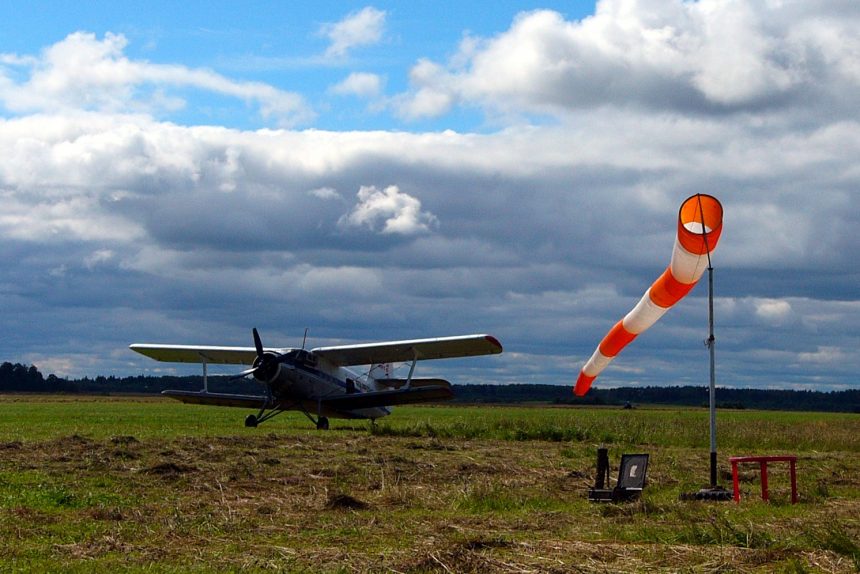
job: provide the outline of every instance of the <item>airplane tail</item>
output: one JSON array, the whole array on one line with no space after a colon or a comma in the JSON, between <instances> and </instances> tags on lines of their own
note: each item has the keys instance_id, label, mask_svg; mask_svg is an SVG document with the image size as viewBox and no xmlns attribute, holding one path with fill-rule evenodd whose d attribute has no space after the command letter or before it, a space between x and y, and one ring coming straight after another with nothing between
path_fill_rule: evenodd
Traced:
<instances>
[{"instance_id":1,"label":"airplane tail","mask_svg":"<svg viewBox=\"0 0 860 574\"><path fill-rule=\"evenodd\" d=\"M372 384L377 390L382 386L374 381L380 379L389 379L393 376L394 370L393 363L379 363L377 364L373 364L368 374L368 378L373 380Z\"/></svg>"},{"instance_id":2,"label":"airplane tail","mask_svg":"<svg viewBox=\"0 0 860 574\"><path fill-rule=\"evenodd\" d=\"M394 372L393 363L379 363L372 365L369 375L375 379L379 379L390 378Z\"/></svg>"}]
</instances>

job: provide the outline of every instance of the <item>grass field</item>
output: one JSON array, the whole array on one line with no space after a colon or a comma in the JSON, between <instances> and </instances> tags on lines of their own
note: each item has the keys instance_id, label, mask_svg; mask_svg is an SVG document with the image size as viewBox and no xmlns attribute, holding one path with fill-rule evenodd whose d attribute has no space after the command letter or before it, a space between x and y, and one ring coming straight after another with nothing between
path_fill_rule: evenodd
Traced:
<instances>
[{"instance_id":1,"label":"grass field","mask_svg":"<svg viewBox=\"0 0 860 574\"><path fill-rule=\"evenodd\" d=\"M0 572L803 572L860 572L860 415L721 411L718 416L721 481L730 488L727 457L738 454L797 454L800 504L790 505L787 469L774 464L770 473L771 504L758 500L758 474L753 467L742 469L742 489L748 494L741 504L680 501L679 494L700 489L708 478L707 410L701 409L637 409L525 407L403 407L377 424L333 420L330 432L316 431L302 415L287 414L254 430L243 428L244 410L184 405L159 398L125 398L0 396ZM614 466L625 451L650 454L649 483L640 501L620 505L588 503L585 494L594 481L596 446L606 444Z\"/></svg>"}]
</instances>

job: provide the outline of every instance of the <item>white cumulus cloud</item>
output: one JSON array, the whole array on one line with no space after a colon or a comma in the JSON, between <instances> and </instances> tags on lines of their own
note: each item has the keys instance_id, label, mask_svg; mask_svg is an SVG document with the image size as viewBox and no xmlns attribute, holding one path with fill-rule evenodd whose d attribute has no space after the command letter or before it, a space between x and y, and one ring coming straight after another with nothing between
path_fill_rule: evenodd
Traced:
<instances>
[{"instance_id":1,"label":"white cumulus cloud","mask_svg":"<svg viewBox=\"0 0 860 574\"><path fill-rule=\"evenodd\" d=\"M375 44L381 40L384 29L386 16L386 12L375 8L370 5L358 11L350 14L339 22L326 24L321 28L320 33L332 42L326 51L326 57L343 57L352 49L361 46Z\"/></svg>"},{"instance_id":2,"label":"white cumulus cloud","mask_svg":"<svg viewBox=\"0 0 860 574\"><path fill-rule=\"evenodd\" d=\"M411 235L429 231L431 227L437 223L437 218L431 213L422 211L420 200L400 191L397 186L391 185L382 190L372 186L361 186L357 195L359 202L349 214L343 216L340 220L338 225L345 226L365 227L384 234L392 234Z\"/></svg>"},{"instance_id":3,"label":"white cumulus cloud","mask_svg":"<svg viewBox=\"0 0 860 574\"><path fill-rule=\"evenodd\" d=\"M768 322L778 323L786 320L792 313L792 308L790 303L784 300L770 299L763 299L755 302L755 312L758 317Z\"/></svg>"},{"instance_id":4,"label":"white cumulus cloud","mask_svg":"<svg viewBox=\"0 0 860 574\"><path fill-rule=\"evenodd\" d=\"M600 0L593 16L571 22L555 11L541 10L519 13L509 29L491 38L466 37L455 56L443 64L423 59L416 63L410 74L411 89L395 100L398 112L405 117L434 117L448 112L453 105L476 105L503 112L556 114L611 105L634 106L653 110L721 114L742 110L812 105L829 114L834 106L849 111L860 86L858 10L846 10L827 14L824 2L787 3L710 0L687 2L680 0Z\"/></svg>"},{"instance_id":5,"label":"white cumulus cloud","mask_svg":"<svg viewBox=\"0 0 860 574\"><path fill-rule=\"evenodd\" d=\"M179 88L191 88L241 100L257 106L261 116L285 128L309 121L314 114L300 95L258 82L238 82L210 70L174 64L161 64L129 59L124 53L129 41L121 34L107 33L100 41L94 33L76 32L44 49L38 57L24 57L6 54L0 59L0 104L9 110L18 113L69 111L93 111L115 113L157 113L182 108L185 104L184 98L170 91Z\"/></svg>"},{"instance_id":6,"label":"white cumulus cloud","mask_svg":"<svg viewBox=\"0 0 860 574\"><path fill-rule=\"evenodd\" d=\"M361 97L376 97L381 93L382 87L382 79L377 74L356 72L346 77L345 79L331 88L332 92L339 95L353 95Z\"/></svg>"}]
</instances>

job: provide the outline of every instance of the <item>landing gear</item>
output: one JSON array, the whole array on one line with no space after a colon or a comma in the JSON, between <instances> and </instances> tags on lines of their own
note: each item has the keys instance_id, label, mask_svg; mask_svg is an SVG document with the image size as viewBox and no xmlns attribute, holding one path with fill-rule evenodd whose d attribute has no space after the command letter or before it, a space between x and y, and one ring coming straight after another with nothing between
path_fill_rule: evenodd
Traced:
<instances>
[{"instance_id":1,"label":"landing gear","mask_svg":"<svg viewBox=\"0 0 860 574\"><path fill-rule=\"evenodd\" d=\"M270 396L267 401L261 408L257 415L250 414L245 419L245 427L255 428L259 425L283 412L288 408L280 405L270 409L267 411L267 407L274 402Z\"/></svg>"},{"instance_id":2,"label":"landing gear","mask_svg":"<svg viewBox=\"0 0 860 574\"><path fill-rule=\"evenodd\" d=\"M316 417L312 416L301 402L297 402L286 405L280 403L278 406L267 411L267 407L275 402L270 397L257 415L251 414L245 418L245 427L254 428L284 411L296 408L302 412L311 422L315 424L318 430L329 430L329 421L327 417L319 414ZM322 410L318 408L318 413Z\"/></svg>"}]
</instances>

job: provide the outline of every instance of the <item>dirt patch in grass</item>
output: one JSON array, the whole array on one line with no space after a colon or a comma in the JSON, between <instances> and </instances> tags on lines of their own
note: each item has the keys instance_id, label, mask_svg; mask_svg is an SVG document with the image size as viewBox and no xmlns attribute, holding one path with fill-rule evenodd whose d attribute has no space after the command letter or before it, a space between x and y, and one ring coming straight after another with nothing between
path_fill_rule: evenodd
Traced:
<instances>
[{"instance_id":1,"label":"dirt patch in grass","mask_svg":"<svg viewBox=\"0 0 860 574\"><path fill-rule=\"evenodd\" d=\"M364 510L368 508L368 504L350 495L341 493L337 493L330 495L324 507L329 510L339 510L343 509L348 510Z\"/></svg>"},{"instance_id":2,"label":"dirt patch in grass","mask_svg":"<svg viewBox=\"0 0 860 574\"><path fill-rule=\"evenodd\" d=\"M115 508L94 508L87 512L88 516L94 520L103 521L120 521L124 519L123 513L119 510Z\"/></svg>"},{"instance_id":3,"label":"dirt patch in grass","mask_svg":"<svg viewBox=\"0 0 860 574\"><path fill-rule=\"evenodd\" d=\"M134 436L115 436L110 438L110 442L115 445L128 445L140 443Z\"/></svg>"},{"instance_id":4,"label":"dirt patch in grass","mask_svg":"<svg viewBox=\"0 0 860 574\"><path fill-rule=\"evenodd\" d=\"M161 476L172 477L183 475L189 473L196 472L198 469L192 466L171 462L163 462L146 469L144 472L150 474Z\"/></svg>"}]
</instances>

